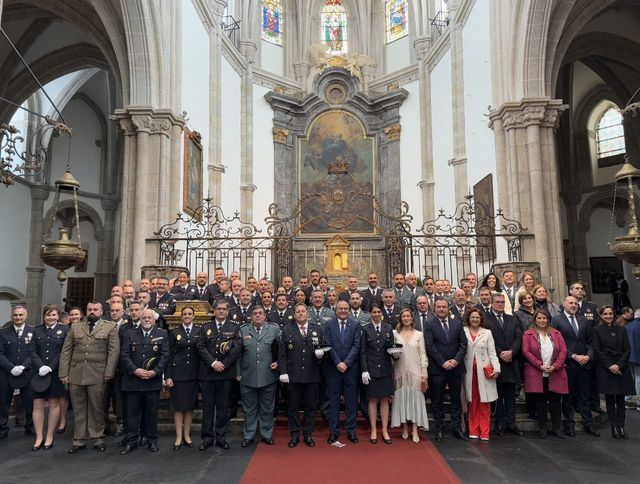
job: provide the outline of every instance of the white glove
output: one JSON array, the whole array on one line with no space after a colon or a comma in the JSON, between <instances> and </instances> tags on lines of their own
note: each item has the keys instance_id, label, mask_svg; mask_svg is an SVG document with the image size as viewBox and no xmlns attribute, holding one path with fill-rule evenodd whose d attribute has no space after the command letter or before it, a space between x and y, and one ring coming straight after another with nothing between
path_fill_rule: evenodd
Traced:
<instances>
[{"instance_id":1,"label":"white glove","mask_svg":"<svg viewBox=\"0 0 640 484\"><path fill-rule=\"evenodd\" d=\"M13 376L19 376L23 373L23 369L19 366L16 366L12 368L10 372Z\"/></svg>"},{"instance_id":2,"label":"white glove","mask_svg":"<svg viewBox=\"0 0 640 484\"><path fill-rule=\"evenodd\" d=\"M324 354L323 350L321 349L316 349L314 353L315 353L316 358L320 359L323 358Z\"/></svg>"},{"instance_id":3,"label":"white glove","mask_svg":"<svg viewBox=\"0 0 640 484\"><path fill-rule=\"evenodd\" d=\"M364 385L368 385L369 384L371 380L369 372L363 372L361 376L362 380L362 382Z\"/></svg>"},{"instance_id":4,"label":"white glove","mask_svg":"<svg viewBox=\"0 0 640 484\"><path fill-rule=\"evenodd\" d=\"M18 368L22 371L26 370L24 369L26 368L22 365L18 365Z\"/></svg>"},{"instance_id":5,"label":"white glove","mask_svg":"<svg viewBox=\"0 0 640 484\"><path fill-rule=\"evenodd\" d=\"M45 365L46 366L42 366L39 370L39 376L44 376L52 372L52 369L49 367Z\"/></svg>"},{"instance_id":6,"label":"white glove","mask_svg":"<svg viewBox=\"0 0 640 484\"><path fill-rule=\"evenodd\" d=\"M279 376L279 381L282 383L289 383L289 378L288 374L283 374Z\"/></svg>"}]
</instances>

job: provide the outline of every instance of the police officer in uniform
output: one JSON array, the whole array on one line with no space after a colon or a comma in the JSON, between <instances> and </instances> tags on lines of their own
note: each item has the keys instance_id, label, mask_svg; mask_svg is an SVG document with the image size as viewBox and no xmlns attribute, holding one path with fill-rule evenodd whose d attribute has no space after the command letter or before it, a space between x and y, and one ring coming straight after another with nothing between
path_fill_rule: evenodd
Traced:
<instances>
[{"instance_id":1,"label":"police officer in uniform","mask_svg":"<svg viewBox=\"0 0 640 484\"><path fill-rule=\"evenodd\" d=\"M228 319L228 305L226 301L220 300L216 303L214 320L202 326L202 335L198 348L202 362L199 375L203 399L202 442L198 449L203 451L214 445L224 449L230 449L225 437L229 417L229 409L231 394L231 387L237 376L236 361L241 350L239 342L239 326L234 322Z\"/></svg>"},{"instance_id":2,"label":"police officer in uniform","mask_svg":"<svg viewBox=\"0 0 640 484\"><path fill-rule=\"evenodd\" d=\"M160 393L162 389L162 375L168 363L170 352L168 334L166 330L156 327L154 312L150 309L146 309L142 312L140 328L128 331L124 335L120 360L123 373L122 382L122 391L127 400L125 420L125 446L121 452L121 456L127 454L136 449L140 437L139 432L140 428L151 452L158 452L157 437L157 410Z\"/></svg>"},{"instance_id":3,"label":"police officer in uniform","mask_svg":"<svg viewBox=\"0 0 640 484\"><path fill-rule=\"evenodd\" d=\"M33 434L32 412L33 408L33 394L29 384L31 375L31 361L32 351L31 342L34 330L32 326L26 324L27 312L25 306L14 306L11 313L12 324L0 330L0 439L6 438L9 432L8 421L9 410L15 389L19 388L25 412L25 433L29 435Z\"/></svg>"},{"instance_id":4,"label":"police officer in uniform","mask_svg":"<svg viewBox=\"0 0 640 484\"><path fill-rule=\"evenodd\" d=\"M286 294L278 294L275 301L275 305L272 310L267 316L268 321L277 324L282 328L284 325L292 323L294 319L294 315L293 311L289 308L288 299Z\"/></svg>"},{"instance_id":5,"label":"police officer in uniform","mask_svg":"<svg viewBox=\"0 0 640 484\"><path fill-rule=\"evenodd\" d=\"M228 317L229 319L240 326L249 323L251 320L251 313L254 307L252 303L252 296L251 291L247 288L240 289L239 298L239 304L234 308L229 310Z\"/></svg>"},{"instance_id":6,"label":"police officer in uniform","mask_svg":"<svg viewBox=\"0 0 640 484\"><path fill-rule=\"evenodd\" d=\"M106 383L114 378L119 356L119 341L117 327L115 323L102 320L102 304L98 301L88 301L87 306L87 319L72 325L64 342L60 360L59 376L62 383L69 384L70 397L74 412L74 434L73 443L69 453L74 454L85 448L88 439L94 439L94 449L99 452L105 452L104 435L106 418L104 403L105 399Z\"/></svg>"},{"instance_id":7,"label":"police officer in uniform","mask_svg":"<svg viewBox=\"0 0 640 484\"><path fill-rule=\"evenodd\" d=\"M304 303L299 303L294 308L295 320L296 324L285 325L282 329L282 335L280 340L278 369L280 374L279 379L282 383L288 384L288 421L291 437L288 446L292 448L298 445L301 425L299 414L301 406L304 410L303 431L303 439L306 445L310 447L316 446L312 436L318 396L318 389L321 378L321 364L324 354L321 348L325 345L322 326L309 321L307 307Z\"/></svg>"},{"instance_id":8,"label":"police officer in uniform","mask_svg":"<svg viewBox=\"0 0 640 484\"><path fill-rule=\"evenodd\" d=\"M156 292L152 293L148 306L153 309L154 309L158 316L157 323L160 327L164 327L165 323L163 316L174 314L176 309L175 298L168 291L169 279L163 276L157 277L156 288Z\"/></svg>"},{"instance_id":9,"label":"police officer in uniform","mask_svg":"<svg viewBox=\"0 0 640 484\"><path fill-rule=\"evenodd\" d=\"M200 300L199 295L198 288L195 286L190 284L190 273L187 271L180 271L175 285L171 288L170 293L173 296L175 300L181 301L188 300Z\"/></svg>"},{"instance_id":10,"label":"police officer in uniform","mask_svg":"<svg viewBox=\"0 0 640 484\"><path fill-rule=\"evenodd\" d=\"M265 321L265 313L262 307L255 307L252 316L252 323L240 327L240 393L245 415L243 434L242 447L249 446L259 430L262 442L273 446L273 416L276 393L276 387L278 379L277 366L279 343L282 332L279 325Z\"/></svg>"},{"instance_id":11,"label":"police officer in uniform","mask_svg":"<svg viewBox=\"0 0 640 484\"><path fill-rule=\"evenodd\" d=\"M169 333L170 351L170 360L165 370L165 384L170 390L170 395L173 412L176 437L173 450L178 451L183 445L189 448L193 447L190 435L193 411L197 407L198 393L198 375L200 364L200 359L197 346L201 336L201 328L193 324L195 313L194 308L186 305L181 312L182 324Z\"/></svg>"}]
</instances>

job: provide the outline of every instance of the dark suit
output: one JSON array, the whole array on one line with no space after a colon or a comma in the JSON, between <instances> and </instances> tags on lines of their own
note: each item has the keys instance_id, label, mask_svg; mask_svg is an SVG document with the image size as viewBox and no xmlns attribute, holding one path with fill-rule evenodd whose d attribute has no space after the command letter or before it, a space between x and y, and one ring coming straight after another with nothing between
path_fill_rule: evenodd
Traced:
<instances>
[{"instance_id":1,"label":"dark suit","mask_svg":"<svg viewBox=\"0 0 640 484\"><path fill-rule=\"evenodd\" d=\"M163 316L175 314L176 306L175 299L172 294L168 293L163 294L160 298L158 294L154 292L151 296L148 306L149 308L154 310L159 316L157 322L158 326L164 328L165 322Z\"/></svg>"},{"instance_id":2,"label":"dark suit","mask_svg":"<svg viewBox=\"0 0 640 484\"><path fill-rule=\"evenodd\" d=\"M414 321L415 329L419 331L423 332L427 322L435 317L435 315L433 312L429 311L422 313L416 310L414 313Z\"/></svg>"},{"instance_id":3,"label":"dark suit","mask_svg":"<svg viewBox=\"0 0 640 484\"><path fill-rule=\"evenodd\" d=\"M271 312L267 316L267 321L277 324L282 328L284 325L294 323L294 311L287 307L283 312L282 316L280 316L280 310L274 306Z\"/></svg>"},{"instance_id":4,"label":"dark suit","mask_svg":"<svg viewBox=\"0 0 640 484\"><path fill-rule=\"evenodd\" d=\"M215 304L218 299L223 298L219 291L217 285L210 284L204 287L196 286L195 285L197 293L196 296L198 300L207 301L213 307L215 307Z\"/></svg>"},{"instance_id":5,"label":"dark suit","mask_svg":"<svg viewBox=\"0 0 640 484\"><path fill-rule=\"evenodd\" d=\"M443 405L445 389L448 385L451 404L451 417L454 430L459 430L461 426L461 392L462 378L466 371L464 361L467 348L467 340L462 322L457 318L449 316L446 320L449 327L448 337L440 320L436 318L431 319L423 329L427 354L430 360L429 371L432 404L436 431L443 431L444 409ZM450 370L443 368L443 364L449 359L454 359L459 363L456 367Z\"/></svg>"},{"instance_id":6,"label":"dark suit","mask_svg":"<svg viewBox=\"0 0 640 484\"><path fill-rule=\"evenodd\" d=\"M460 311L458 307L454 304L451 304L449 308L450 312L454 314L456 317L462 321L464 321L464 317L467 311L468 311L473 307L469 304L465 304L462 311Z\"/></svg>"},{"instance_id":7,"label":"dark suit","mask_svg":"<svg viewBox=\"0 0 640 484\"><path fill-rule=\"evenodd\" d=\"M250 305L243 309L240 305L234 308L229 310L227 318L240 326L247 323L251 322L251 314L255 305L250 304Z\"/></svg>"},{"instance_id":8,"label":"dark suit","mask_svg":"<svg viewBox=\"0 0 640 484\"><path fill-rule=\"evenodd\" d=\"M330 409L329 425L331 433L339 434L339 420L340 396L344 395L346 421L344 426L348 434L355 433L358 394L359 362L361 339L361 324L352 317L347 317L343 331L340 330L340 319L330 320L324 327L324 336L326 344L333 349L328 353L330 361L326 367L326 378L329 395ZM342 362L347 365L347 370L343 373L338 370L336 366Z\"/></svg>"},{"instance_id":9,"label":"dark suit","mask_svg":"<svg viewBox=\"0 0 640 484\"><path fill-rule=\"evenodd\" d=\"M380 287L376 287L373 293L369 287L361 291L360 292L363 299L361 307L364 311L371 312L372 305L375 304L382 309L383 303L382 295L383 291Z\"/></svg>"},{"instance_id":10,"label":"dark suit","mask_svg":"<svg viewBox=\"0 0 640 484\"><path fill-rule=\"evenodd\" d=\"M584 425L590 425L592 421L590 401L592 371L594 352L591 344L593 323L577 313L575 317L579 330L577 335L564 311L552 318L551 325L560 331L567 347L567 353L565 364L568 379L569 393L562 396L562 404L564 425L567 430L573 430L575 426L574 414L576 409L580 414ZM589 356L589 362L583 366L573 359L573 354Z\"/></svg>"},{"instance_id":11,"label":"dark suit","mask_svg":"<svg viewBox=\"0 0 640 484\"><path fill-rule=\"evenodd\" d=\"M390 312L387 306L382 306L382 310L383 320L385 323L390 324L392 328L396 328L398 322L397 318L400 312L401 308L396 304Z\"/></svg>"},{"instance_id":12,"label":"dark suit","mask_svg":"<svg viewBox=\"0 0 640 484\"><path fill-rule=\"evenodd\" d=\"M298 323L286 325L282 328L282 334L280 342L278 367L280 375L288 374L289 382L287 390L288 398L288 424L292 436L299 436L301 424L299 416L299 412L302 405L304 411L303 436L312 436L318 396L318 389L321 377L322 360L315 357L314 349L325 345L322 326L307 321L306 336L302 337Z\"/></svg>"},{"instance_id":13,"label":"dark suit","mask_svg":"<svg viewBox=\"0 0 640 484\"><path fill-rule=\"evenodd\" d=\"M126 411L124 422L126 435L125 440L126 444L135 446L141 436L152 442L157 441L157 416L159 396L162 389L162 375L169 361L170 352L168 332L154 325L149 332L149 336L145 337L142 327L128 330L124 332L121 346L120 367L123 373L121 387L126 404L124 407ZM155 377L146 380L135 375L135 371L140 368L144 369L149 359L154 357L158 359L150 368L156 373Z\"/></svg>"},{"instance_id":14,"label":"dark suit","mask_svg":"<svg viewBox=\"0 0 640 484\"><path fill-rule=\"evenodd\" d=\"M494 339L496 352L498 358L502 351L512 351L512 358L510 363L500 359L501 372L497 380L498 399L496 403L495 419L498 426L511 428L515 427L517 384L521 381L520 364L520 357L522 342L522 330L518 319L514 316L505 313L501 316L504 323L500 324L499 319L494 312L489 312L486 319L486 328L491 330Z\"/></svg>"},{"instance_id":15,"label":"dark suit","mask_svg":"<svg viewBox=\"0 0 640 484\"><path fill-rule=\"evenodd\" d=\"M25 366L23 373L32 374L32 346L31 341L33 337L34 328L26 324L23 326L22 335L19 339L13 324L9 324L8 326L0 330L0 436L6 436L9 430L8 423L8 416L14 391L10 383L11 370L16 366ZM33 429L32 415L33 411L33 395L30 384L28 384L19 390L25 411L25 430Z\"/></svg>"},{"instance_id":16,"label":"dark suit","mask_svg":"<svg viewBox=\"0 0 640 484\"><path fill-rule=\"evenodd\" d=\"M230 416L229 407L237 405L237 399L232 403L232 383L236 381L237 373L236 361L240 355L241 345L239 330L239 325L227 319L222 325L219 332L216 320L202 326L201 335L198 348L202 364L200 370L201 389L202 393L203 419L201 436L203 441L212 441L214 438L219 441L224 441L226 430ZM224 371L220 372L215 371L211 365L216 361L220 361L225 367ZM228 351L224 351L223 343L228 343ZM215 434L214 431L214 415L215 417Z\"/></svg>"},{"instance_id":17,"label":"dark suit","mask_svg":"<svg viewBox=\"0 0 640 484\"><path fill-rule=\"evenodd\" d=\"M190 284L185 287L181 286L175 286L171 288L170 293L176 301L193 300L200 300L199 295L197 287Z\"/></svg>"}]
</instances>

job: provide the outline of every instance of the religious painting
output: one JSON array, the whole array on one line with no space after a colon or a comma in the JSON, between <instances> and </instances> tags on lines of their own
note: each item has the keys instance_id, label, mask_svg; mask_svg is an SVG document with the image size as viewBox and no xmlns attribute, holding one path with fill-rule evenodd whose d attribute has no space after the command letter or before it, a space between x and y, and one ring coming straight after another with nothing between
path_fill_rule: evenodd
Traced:
<instances>
[{"instance_id":1,"label":"religious painting","mask_svg":"<svg viewBox=\"0 0 640 484\"><path fill-rule=\"evenodd\" d=\"M408 27L407 16L408 6L406 0L386 0L386 19L387 43L390 43L408 35Z\"/></svg>"},{"instance_id":2,"label":"religious painting","mask_svg":"<svg viewBox=\"0 0 640 484\"><path fill-rule=\"evenodd\" d=\"M200 133L184 128L184 160L183 183L183 211L187 214L199 220L200 216L195 210L202 205L203 199L203 151Z\"/></svg>"},{"instance_id":3,"label":"religious painting","mask_svg":"<svg viewBox=\"0 0 640 484\"><path fill-rule=\"evenodd\" d=\"M339 55L347 53L348 34L347 13L345 8L342 4L341 0L327 0L324 5L321 11L321 41L330 48L330 55Z\"/></svg>"},{"instance_id":4,"label":"religious painting","mask_svg":"<svg viewBox=\"0 0 640 484\"><path fill-rule=\"evenodd\" d=\"M495 214L492 174L489 174L474 185L473 191L475 206L475 224L474 229L477 235L476 242L476 258L478 262L491 261L495 259L496 250L495 241Z\"/></svg>"},{"instance_id":5,"label":"religious painting","mask_svg":"<svg viewBox=\"0 0 640 484\"><path fill-rule=\"evenodd\" d=\"M592 284L592 292L595 293L605 294L611 292L611 284L616 278L618 274L623 274L623 268L622 261L614 257L608 256L610 257L590 257L590 264Z\"/></svg>"},{"instance_id":6,"label":"religious painting","mask_svg":"<svg viewBox=\"0 0 640 484\"><path fill-rule=\"evenodd\" d=\"M312 121L306 137L299 139L299 192L301 207L301 216L300 225L302 234L374 233L375 228L372 222L374 216L372 196L375 188L375 138L367 136L363 125L357 117L345 110L331 110L320 115Z\"/></svg>"},{"instance_id":7,"label":"religious painting","mask_svg":"<svg viewBox=\"0 0 640 484\"><path fill-rule=\"evenodd\" d=\"M266 41L278 45L282 45L282 9L280 0L263 0L262 5L262 33L261 38Z\"/></svg>"}]
</instances>

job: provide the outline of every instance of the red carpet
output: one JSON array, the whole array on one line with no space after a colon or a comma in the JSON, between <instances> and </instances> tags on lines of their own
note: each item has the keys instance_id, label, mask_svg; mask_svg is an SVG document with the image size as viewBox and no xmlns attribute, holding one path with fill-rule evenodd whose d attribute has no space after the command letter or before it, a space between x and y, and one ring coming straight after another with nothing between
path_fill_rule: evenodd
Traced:
<instances>
[{"instance_id":1,"label":"red carpet","mask_svg":"<svg viewBox=\"0 0 640 484\"><path fill-rule=\"evenodd\" d=\"M335 482L364 483L422 482L437 483L461 483L459 479L433 445L426 437L422 437L419 445L401 438L400 432L394 429L390 434L393 441L393 445L386 445L379 439L376 445L369 444L369 431L359 431L359 444L351 444L342 431L340 441L347 445L342 448L333 447L325 442L329 431L321 424L314 434L315 448L309 448L302 442L294 449L288 449L289 433L286 426L277 425L274 432L275 446L259 444L241 480L242 484L269 483L287 484L313 483L324 484Z\"/></svg>"}]
</instances>

